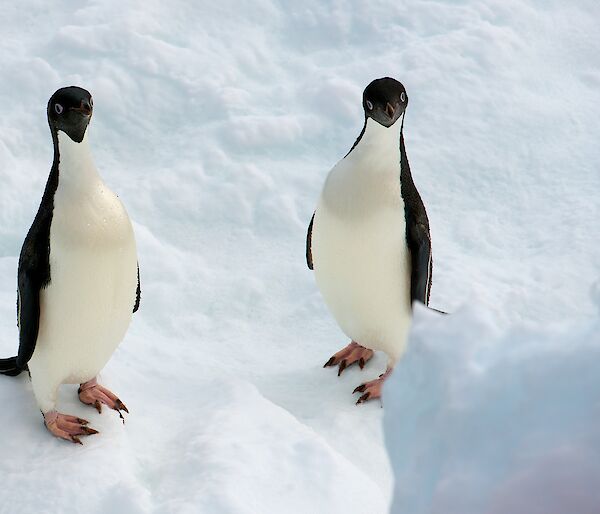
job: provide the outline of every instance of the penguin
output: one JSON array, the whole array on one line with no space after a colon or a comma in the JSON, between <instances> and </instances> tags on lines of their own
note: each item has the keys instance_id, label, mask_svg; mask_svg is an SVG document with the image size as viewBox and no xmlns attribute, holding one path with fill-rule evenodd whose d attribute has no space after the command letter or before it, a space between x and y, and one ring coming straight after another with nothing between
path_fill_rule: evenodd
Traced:
<instances>
[{"instance_id":1,"label":"penguin","mask_svg":"<svg viewBox=\"0 0 600 514\"><path fill-rule=\"evenodd\" d=\"M87 133L93 110L93 101L89 92L79 87L71 86L56 90L48 102L47 113L54 150L53 162L39 208L22 246L18 264L17 324L19 329L19 347L17 356L0 360L0 373L14 377L25 370L29 371L33 391L48 430L61 439L81 444L80 436L97 434L87 420L57 412L57 392L60 384L79 384L78 395L81 402L94 407L100 414L103 405L115 410L123 418L122 411L129 412L124 403L113 393L98 383L98 375L124 337L134 312L139 309L141 293L136 245L132 224L121 201L103 182L92 160Z\"/></svg>"},{"instance_id":2,"label":"penguin","mask_svg":"<svg viewBox=\"0 0 600 514\"><path fill-rule=\"evenodd\" d=\"M382 385L405 350L412 314L413 301L429 305L432 276L432 253L429 223L424 204L412 178L405 147L403 127L408 98L404 85L389 76L372 81L363 92L364 125L361 132L351 149L329 172L308 228L306 244L306 258L309 269L314 270L315 280L325 302L342 330L352 341L329 359L323 367L339 365L338 376L351 364L358 363L361 370L376 351L386 352L388 358L387 369L379 378L360 384L353 393L362 393L356 404L381 397Z\"/></svg>"}]
</instances>

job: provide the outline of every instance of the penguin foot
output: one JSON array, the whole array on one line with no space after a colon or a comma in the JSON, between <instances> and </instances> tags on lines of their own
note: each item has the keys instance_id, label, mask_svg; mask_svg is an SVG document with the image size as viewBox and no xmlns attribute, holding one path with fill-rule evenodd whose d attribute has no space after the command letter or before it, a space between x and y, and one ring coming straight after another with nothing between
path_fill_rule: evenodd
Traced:
<instances>
[{"instance_id":1,"label":"penguin foot","mask_svg":"<svg viewBox=\"0 0 600 514\"><path fill-rule=\"evenodd\" d=\"M359 398L356 403L357 405L365 402L372 399L381 398L383 384L386 379L392 372L392 368L388 368L384 374L380 375L377 379L364 383L354 389L353 394L358 392L363 393Z\"/></svg>"},{"instance_id":2,"label":"penguin foot","mask_svg":"<svg viewBox=\"0 0 600 514\"><path fill-rule=\"evenodd\" d=\"M77 417L60 413L54 410L43 414L45 426L55 436L77 444L83 444L78 436L92 435L99 432L91 427L86 426L89 421Z\"/></svg>"},{"instance_id":3,"label":"penguin foot","mask_svg":"<svg viewBox=\"0 0 600 514\"><path fill-rule=\"evenodd\" d=\"M367 361L371 359L374 354L373 351L353 341L346 346L346 347L335 354L327 361L323 367L334 366L339 364L338 373L338 377L349 366L355 363L358 363L360 368L363 369Z\"/></svg>"},{"instance_id":4,"label":"penguin foot","mask_svg":"<svg viewBox=\"0 0 600 514\"><path fill-rule=\"evenodd\" d=\"M100 414L102 411L102 404L106 405L110 408L118 412L119 415L124 424L124 419L122 412L130 413L125 405L116 395L106 388L98 384L96 378L91 380L80 385L78 392L80 401L85 404L94 406Z\"/></svg>"}]
</instances>

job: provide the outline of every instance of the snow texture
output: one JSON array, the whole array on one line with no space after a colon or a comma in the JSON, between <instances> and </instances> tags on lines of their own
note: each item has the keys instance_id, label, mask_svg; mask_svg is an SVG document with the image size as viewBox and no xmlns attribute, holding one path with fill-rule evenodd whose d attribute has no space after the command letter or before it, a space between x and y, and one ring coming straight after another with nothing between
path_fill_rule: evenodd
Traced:
<instances>
[{"instance_id":1,"label":"snow texture","mask_svg":"<svg viewBox=\"0 0 600 514\"><path fill-rule=\"evenodd\" d=\"M519 327L504 330L495 322L493 313L465 307L451 316L440 317L419 309L413 324L411 347L385 387L385 435L396 477L395 494L392 513L473 514L530 513L534 514L597 513L600 501L600 377L598 373L600 319L575 325L555 324L544 329Z\"/></svg>"},{"instance_id":2,"label":"snow texture","mask_svg":"<svg viewBox=\"0 0 600 514\"><path fill-rule=\"evenodd\" d=\"M497 344L492 365L510 376L504 351L513 326L526 326L535 351L545 352L542 343L572 340L567 332L549 330L549 322L567 321L573 332L595 336L589 320L599 315L589 291L599 274L600 150L596 135L600 117L599 4L594 0L566 2L528 0L365 2L260 0L246 4L239 2L21 0L4 2L0 19L0 113L0 356L16 353L15 293L18 252L38 205L51 164L52 147L45 117L46 102L56 88L75 83L93 92L95 111L89 133L96 164L108 185L119 194L134 221L141 267L142 304L123 343L100 377L132 411L123 427L115 413L98 414L77 401L75 385L61 388L61 411L86 417L101 434L87 438L83 447L52 439L44 429L27 376L0 379L0 447L0 512L88 512L319 513L376 514L388 512L394 483L383 439L382 414L405 401L410 390L399 371L400 391L392 386L384 409L376 402L356 408L350 393L361 381L376 377L385 367L385 356L377 355L364 371L349 368L340 379L320 366L347 341L325 308L304 261L304 234L328 169L351 147L362 126L361 92L372 78L391 75L405 83L409 98L404 132L412 171L430 216L434 254L433 306L460 313L454 320L428 321L432 329L415 327L414 348L451 375L477 341L469 339L453 358L443 344L465 341L464 334L492 335L482 343ZM436 489L430 483L418 490L415 509ZM415 410L402 413L404 431L417 422ZM547 458L574 460L580 447ZM426 392L444 409L443 389ZM584 353L571 356L574 366L587 360ZM584 391L584 375L569 392ZM471 413L483 398L472 392ZM430 454L432 470L443 463ZM491 318L481 327L482 312Z\"/></svg>"}]
</instances>

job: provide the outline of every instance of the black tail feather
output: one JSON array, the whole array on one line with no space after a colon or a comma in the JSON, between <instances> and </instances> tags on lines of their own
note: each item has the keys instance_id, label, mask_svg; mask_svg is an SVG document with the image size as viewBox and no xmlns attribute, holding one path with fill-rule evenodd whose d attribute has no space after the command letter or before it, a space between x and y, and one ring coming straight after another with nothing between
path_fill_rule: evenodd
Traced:
<instances>
[{"instance_id":1,"label":"black tail feather","mask_svg":"<svg viewBox=\"0 0 600 514\"><path fill-rule=\"evenodd\" d=\"M25 370L17 365L17 356L9 358L4 359L0 359L0 374L11 376L16 376L20 374L20 373Z\"/></svg>"}]
</instances>

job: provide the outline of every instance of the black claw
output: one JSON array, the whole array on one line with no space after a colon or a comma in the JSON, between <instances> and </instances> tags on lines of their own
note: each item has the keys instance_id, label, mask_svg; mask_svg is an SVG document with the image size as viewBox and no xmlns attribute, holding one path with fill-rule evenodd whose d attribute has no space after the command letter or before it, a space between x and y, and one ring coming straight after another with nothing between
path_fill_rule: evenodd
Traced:
<instances>
[{"instance_id":1,"label":"black claw","mask_svg":"<svg viewBox=\"0 0 600 514\"><path fill-rule=\"evenodd\" d=\"M361 357L358 362L360 369L363 369L365 365L365 361L364 358Z\"/></svg>"},{"instance_id":2,"label":"black claw","mask_svg":"<svg viewBox=\"0 0 600 514\"><path fill-rule=\"evenodd\" d=\"M116 410L122 410L126 412L126 413L130 413L129 412L127 408L123 402L119 399L118 398L115 402L115 406Z\"/></svg>"},{"instance_id":3,"label":"black claw","mask_svg":"<svg viewBox=\"0 0 600 514\"><path fill-rule=\"evenodd\" d=\"M81 425L87 425L89 422L86 420L81 418L77 418L77 422Z\"/></svg>"},{"instance_id":4,"label":"black claw","mask_svg":"<svg viewBox=\"0 0 600 514\"><path fill-rule=\"evenodd\" d=\"M83 445L83 444L80 439L76 436L72 435L74 436L71 436L71 441L78 444Z\"/></svg>"},{"instance_id":5,"label":"black claw","mask_svg":"<svg viewBox=\"0 0 600 514\"><path fill-rule=\"evenodd\" d=\"M92 428L84 426L81 426L82 431L87 435L93 435L99 433L98 431Z\"/></svg>"},{"instance_id":6,"label":"black claw","mask_svg":"<svg viewBox=\"0 0 600 514\"><path fill-rule=\"evenodd\" d=\"M98 412L99 413L101 414L102 410L101 402L98 400L96 400L94 404L94 406Z\"/></svg>"},{"instance_id":7,"label":"black claw","mask_svg":"<svg viewBox=\"0 0 600 514\"><path fill-rule=\"evenodd\" d=\"M338 378L345 369L347 365L347 363L346 359L343 359L340 363L338 373Z\"/></svg>"},{"instance_id":8,"label":"black claw","mask_svg":"<svg viewBox=\"0 0 600 514\"><path fill-rule=\"evenodd\" d=\"M364 392L366 388L366 384L362 384L358 386L354 389L353 394L357 392Z\"/></svg>"},{"instance_id":9,"label":"black claw","mask_svg":"<svg viewBox=\"0 0 600 514\"><path fill-rule=\"evenodd\" d=\"M335 360L335 356L332 356L324 365L323 367L327 367L332 365L333 364Z\"/></svg>"},{"instance_id":10,"label":"black claw","mask_svg":"<svg viewBox=\"0 0 600 514\"><path fill-rule=\"evenodd\" d=\"M371 393L367 392L358 399L356 403L357 405L366 402L369 398Z\"/></svg>"}]
</instances>

